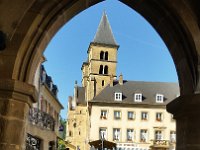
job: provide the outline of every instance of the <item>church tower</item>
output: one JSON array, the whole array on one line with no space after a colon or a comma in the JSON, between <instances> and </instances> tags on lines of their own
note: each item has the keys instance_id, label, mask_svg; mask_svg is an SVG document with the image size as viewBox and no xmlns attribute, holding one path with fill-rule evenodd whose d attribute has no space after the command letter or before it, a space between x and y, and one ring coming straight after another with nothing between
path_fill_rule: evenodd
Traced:
<instances>
[{"instance_id":1,"label":"church tower","mask_svg":"<svg viewBox=\"0 0 200 150\"><path fill-rule=\"evenodd\" d=\"M119 47L116 42L112 32L112 30L107 17L106 13L104 12L103 14L99 25L95 36L93 42L90 43L87 53L88 53L88 58L87 62L84 62L81 69L82 69L82 86L85 87L86 93L86 100L90 100L101 92L101 90L107 86L116 76L117 58L117 51Z\"/></svg>"}]
</instances>

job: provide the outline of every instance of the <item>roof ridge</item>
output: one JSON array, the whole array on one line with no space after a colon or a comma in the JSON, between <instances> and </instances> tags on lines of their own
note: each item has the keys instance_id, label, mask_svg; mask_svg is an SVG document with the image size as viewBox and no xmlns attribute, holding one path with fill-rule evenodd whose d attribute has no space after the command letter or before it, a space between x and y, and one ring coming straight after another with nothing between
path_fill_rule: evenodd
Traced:
<instances>
[{"instance_id":1,"label":"roof ridge","mask_svg":"<svg viewBox=\"0 0 200 150\"><path fill-rule=\"evenodd\" d=\"M149 81L135 80L123 80L129 82L134 82L147 83L172 83L177 84L179 82L174 82L160 81Z\"/></svg>"}]
</instances>

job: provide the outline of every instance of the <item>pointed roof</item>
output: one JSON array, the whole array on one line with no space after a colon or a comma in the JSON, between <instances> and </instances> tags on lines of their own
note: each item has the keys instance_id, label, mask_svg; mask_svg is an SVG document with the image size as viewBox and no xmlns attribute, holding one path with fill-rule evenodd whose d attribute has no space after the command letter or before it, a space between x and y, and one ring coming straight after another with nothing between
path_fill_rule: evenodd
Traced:
<instances>
[{"instance_id":1,"label":"pointed roof","mask_svg":"<svg viewBox=\"0 0 200 150\"><path fill-rule=\"evenodd\" d=\"M103 14L99 25L95 36L93 42L95 43L106 44L113 45L117 45L117 44L115 40L114 36L112 32L111 26L110 25L106 14L105 12L105 10Z\"/></svg>"}]
</instances>

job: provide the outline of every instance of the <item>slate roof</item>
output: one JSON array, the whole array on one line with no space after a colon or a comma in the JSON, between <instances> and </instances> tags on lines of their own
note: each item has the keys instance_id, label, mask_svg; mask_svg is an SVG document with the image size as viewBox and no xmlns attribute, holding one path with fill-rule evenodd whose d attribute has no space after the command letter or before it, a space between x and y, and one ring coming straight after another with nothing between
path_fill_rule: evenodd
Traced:
<instances>
[{"instance_id":1,"label":"slate roof","mask_svg":"<svg viewBox=\"0 0 200 150\"><path fill-rule=\"evenodd\" d=\"M134 81L124 81L124 84L122 85L121 86L118 82L112 87L109 85L102 90L90 103L95 103L114 104L118 103L123 104L133 104L156 105L165 105L177 97L178 94L179 96L179 87L178 83L160 82L154 82ZM123 97L122 101L115 101L114 98L114 93L117 92L122 92ZM143 98L142 102L135 102L134 99L134 94L137 93L142 93ZM163 94L164 96L164 103L156 103L156 94Z\"/></svg>"},{"instance_id":2,"label":"slate roof","mask_svg":"<svg viewBox=\"0 0 200 150\"><path fill-rule=\"evenodd\" d=\"M86 105L85 94L85 88L83 87L76 87L78 88L77 91L78 91L77 96L77 104L80 105Z\"/></svg>"},{"instance_id":3,"label":"slate roof","mask_svg":"<svg viewBox=\"0 0 200 150\"><path fill-rule=\"evenodd\" d=\"M112 30L107 17L106 13L104 12L99 25L95 36L93 42L96 43L105 44L112 45L116 45L117 47L117 44L115 40L114 36L112 32Z\"/></svg>"}]
</instances>

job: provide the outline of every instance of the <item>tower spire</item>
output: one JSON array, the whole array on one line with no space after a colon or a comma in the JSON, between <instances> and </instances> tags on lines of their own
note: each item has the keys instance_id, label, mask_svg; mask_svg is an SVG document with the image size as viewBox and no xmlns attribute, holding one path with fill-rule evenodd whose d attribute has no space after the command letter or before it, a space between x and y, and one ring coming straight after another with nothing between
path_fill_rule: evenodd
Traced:
<instances>
[{"instance_id":1,"label":"tower spire","mask_svg":"<svg viewBox=\"0 0 200 150\"><path fill-rule=\"evenodd\" d=\"M112 30L107 17L105 10L104 11L98 27L96 34L93 41L94 43L105 44L113 45L117 45L116 41L115 40L114 36L112 32Z\"/></svg>"}]
</instances>

